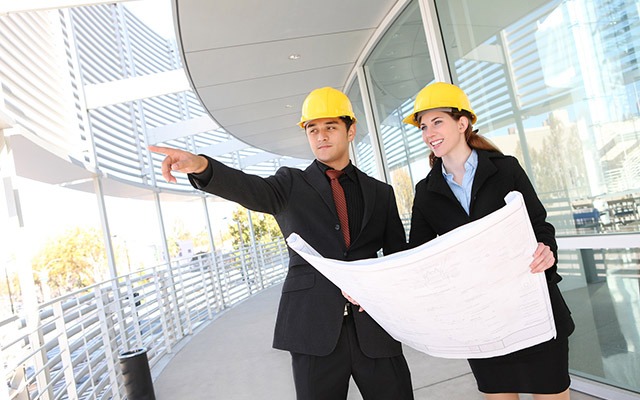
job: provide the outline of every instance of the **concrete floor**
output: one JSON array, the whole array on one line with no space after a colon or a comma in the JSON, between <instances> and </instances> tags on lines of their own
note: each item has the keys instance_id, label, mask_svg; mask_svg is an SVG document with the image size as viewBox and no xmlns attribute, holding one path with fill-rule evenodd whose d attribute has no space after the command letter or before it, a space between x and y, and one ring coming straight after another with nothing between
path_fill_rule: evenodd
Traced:
<instances>
[{"instance_id":1,"label":"concrete floor","mask_svg":"<svg viewBox=\"0 0 640 400\"><path fill-rule=\"evenodd\" d=\"M175 355L164 365L154 366L154 388L157 400L251 400L260 399L295 400L295 395L288 352L276 350L271 348L273 329L281 285L277 285L247 300L228 311L200 331L174 351ZM469 400L482 399L466 361L434 358L405 346L405 354L411 370L414 390L416 400ZM352 381L348 400L363 399ZM598 398L572 391L571 400L586 400ZM531 399L530 395L522 395L522 399Z\"/></svg>"}]
</instances>

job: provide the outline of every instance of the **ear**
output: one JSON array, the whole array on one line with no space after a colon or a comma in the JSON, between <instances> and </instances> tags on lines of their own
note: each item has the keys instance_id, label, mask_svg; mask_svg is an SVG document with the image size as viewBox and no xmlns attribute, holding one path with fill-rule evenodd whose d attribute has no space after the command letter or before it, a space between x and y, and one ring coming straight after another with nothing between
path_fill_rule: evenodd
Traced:
<instances>
[{"instance_id":1,"label":"ear","mask_svg":"<svg viewBox=\"0 0 640 400\"><path fill-rule=\"evenodd\" d=\"M356 133L356 125L354 122L350 127L347 133L348 141L350 142L354 140Z\"/></svg>"},{"instance_id":2,"label":"ear","mask_svg":"<svg viewBox=\"0 0 640 400\"><path fill-rule=\"evenodd\" d=\"M465 116L461 116L458 121L458 128L461 132L465 132L468 127L470 122L468 118Z\"/></svg>"}]
</instances>

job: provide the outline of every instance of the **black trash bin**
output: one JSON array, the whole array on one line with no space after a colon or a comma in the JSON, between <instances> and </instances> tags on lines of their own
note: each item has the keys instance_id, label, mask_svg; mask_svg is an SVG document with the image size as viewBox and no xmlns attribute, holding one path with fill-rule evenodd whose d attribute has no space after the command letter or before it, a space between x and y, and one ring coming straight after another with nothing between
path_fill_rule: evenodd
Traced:
<instances>
[{"instance_id":1,"label":"black trash bin","mask_svg":"<svg viewBox=\"0 0 640 400\"><path fill-rule=\"evenodd\" d=\"M147 355L147 348L142 347L120 353L119 358L120 366L124 381L125 391L127 400L155 400L155 396L153 386Z\"/></svg>"}]
</instances>

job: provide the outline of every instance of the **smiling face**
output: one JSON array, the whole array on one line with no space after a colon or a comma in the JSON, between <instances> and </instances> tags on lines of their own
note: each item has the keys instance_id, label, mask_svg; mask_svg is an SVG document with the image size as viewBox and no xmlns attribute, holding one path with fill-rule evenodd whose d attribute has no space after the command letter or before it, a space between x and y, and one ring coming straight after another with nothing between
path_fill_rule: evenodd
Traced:
<instances>
[{"instance_id":1,"label":"smiling face","mask_svg":"<svg viewBox=\"0 0 640 400\"><path fill-rule=\"evenodd\" d=\"M337 170L341 170L349 164L349 144L355 136L355 124L352 124L348 130L344 121L339 118L323 118L310 121L305 125L305 130L310 147L317 160Z\"/></svg>"},{"instance_id":2,"label":"smiling face","mask_svg":"<svg viewBox=\"0 0 640 400\"><path fill-rule=\"evenodd\" d=\"M469 123L469 119L463 116L457 121L449 114L447 109L434 109L425 111L419 114L418 119L422 133L423 140L431 149L436 157L443 158L457 153L468 152L469 147L465 139L465 132Z\"/></svg>"}]
</instances>

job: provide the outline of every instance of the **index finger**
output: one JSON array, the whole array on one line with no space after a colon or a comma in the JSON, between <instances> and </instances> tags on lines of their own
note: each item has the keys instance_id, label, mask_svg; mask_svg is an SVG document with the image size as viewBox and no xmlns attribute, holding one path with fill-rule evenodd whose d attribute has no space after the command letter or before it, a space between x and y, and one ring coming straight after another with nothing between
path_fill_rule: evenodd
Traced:
<instances>
[{"instance_id":1,"label":"index finger","mask_svg":"<svg viewBox=\"0 0 640 400\"><path fill-rule=\"evenodd\" d=\"M176 150L168 147L150 145L149 144L148 149L152 152L163 154L169 156L173 154L175 154Z\"/></svg>"}]
</instances>

